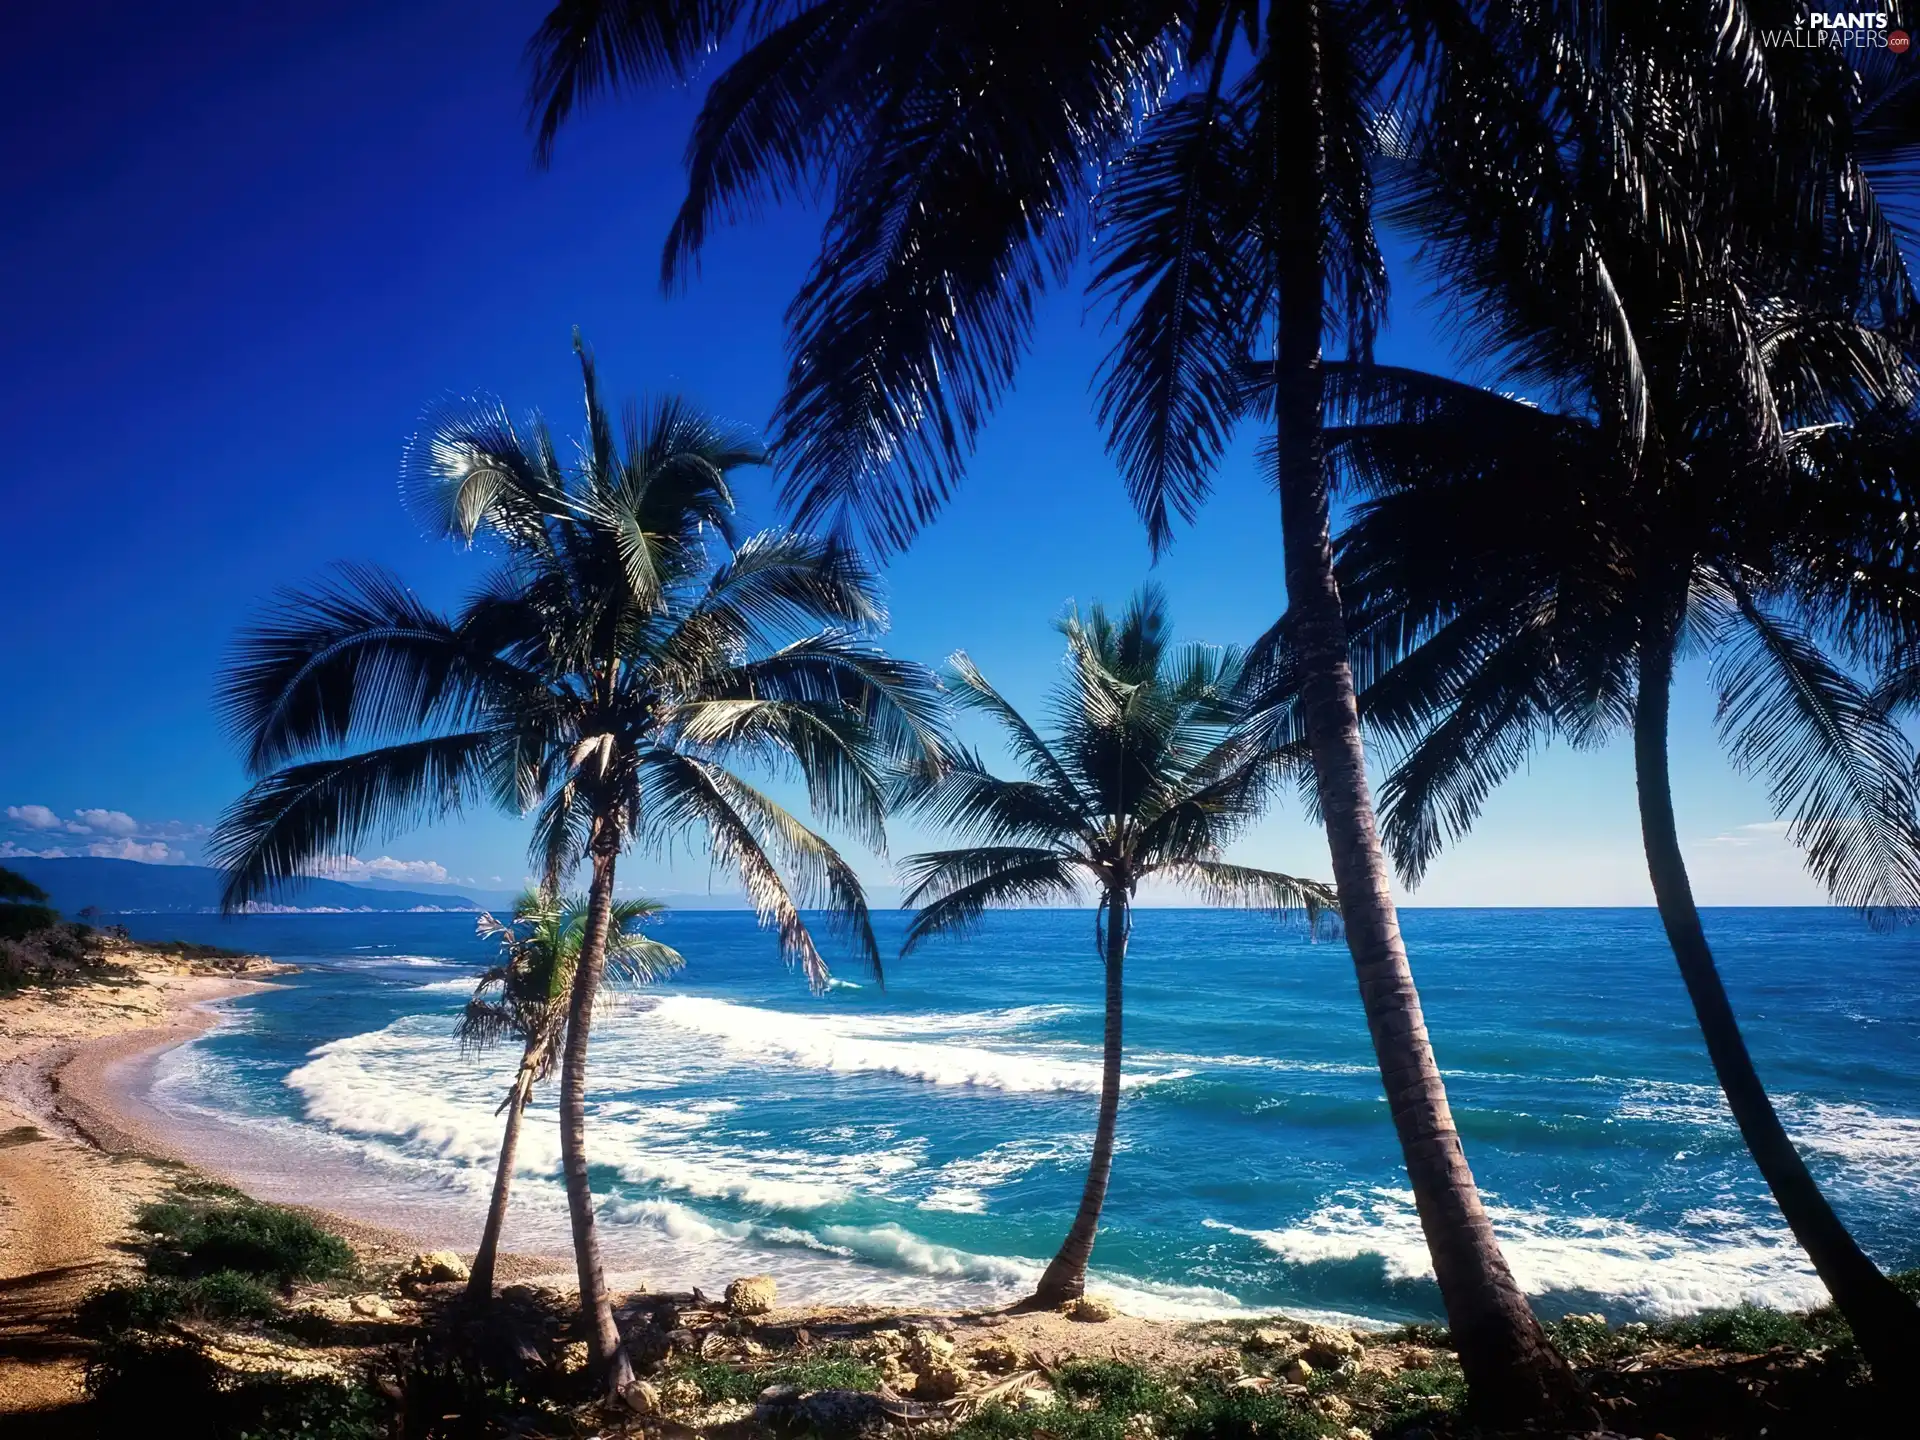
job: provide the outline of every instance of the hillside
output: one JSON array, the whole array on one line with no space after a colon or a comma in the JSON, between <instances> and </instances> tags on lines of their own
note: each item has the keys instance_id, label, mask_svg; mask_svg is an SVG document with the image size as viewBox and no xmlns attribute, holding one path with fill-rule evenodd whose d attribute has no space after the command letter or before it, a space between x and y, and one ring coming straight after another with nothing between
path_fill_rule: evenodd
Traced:
<instances>
[{"instance_id":1,"label":"hillside","mask_svg":"<svg viewBox=\"0 0 1920 1440\"><path fill-rule=\"evenodd\" d=\"M223 876L214 869L196 866L148 864L118 859L17 857L5 863L47 891L54 906L69 917L90 906L109 913L213 912L219 910ZM274 909L404 911L426 909L474 911L483 907L463 894L383 888L317 878L283 889L272 898Z\"/></svg>"}]
</instances>

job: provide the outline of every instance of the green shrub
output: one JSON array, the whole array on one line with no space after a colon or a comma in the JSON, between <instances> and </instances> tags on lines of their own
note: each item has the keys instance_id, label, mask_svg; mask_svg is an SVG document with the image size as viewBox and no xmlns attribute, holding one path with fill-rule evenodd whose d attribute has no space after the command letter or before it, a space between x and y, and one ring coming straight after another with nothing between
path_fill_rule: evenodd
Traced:
<instances>
[{"instance_id":1,"label":"green shrub","mask_svg":"<svg viewBox=\"0 0 1920 1440\"><path fill-rule=\"evenodd\" d=\"M351 1274L355 1267L354 1255L347 1243L293 1211L248 1200L183 1192L179 1198L143 1207L136 1224L155 1239L148 1258L149 1269L167 1275L196 1276L229 1271L271 1279L283 1285Z\"/></svg>"},{"instance_id":2,"label":"green shrub","mask_svg":"<svg viewBox=\"0 0 1920 1440\"><path fill-rule=\"evenodd\" d=\"M86 1334L104 1338L130 1330L158 1331L178 1319L244 1320L270 1318L280 1312L280 1302L272 1290L255 1277L232 1271L220 1271L186 1280L154 1275L138 1281L113 1283L89 1295L79 1307L78 1320Z\"/></svg>"},{"instance_id":3,"label":"green shrub","mask_svg":"<svg viewBox=\"0 0 1920 1440\"><path fill-rule=\"evenodd\" d=\"M1745 1303L1737 1308L1708 1311L1662 1326L1657 1333L1673 1344L1698 1348L1711 1348L1746 1354L1756 1354L1779 1347L1806 1349L1831 1341L1820 1338L1803 1318L1764 1307Z\"/></svg>"},{"instance_id":4,"label":"green shrub","mask_svg":"<svg viewBox=\"0 0 1920 1440\"><path fill-rule=\"evenodd\" d=\"M15 940L46 931L59 923L59 913L44 904L0 902L0 939Z\"/></svg>"}]
</instances>

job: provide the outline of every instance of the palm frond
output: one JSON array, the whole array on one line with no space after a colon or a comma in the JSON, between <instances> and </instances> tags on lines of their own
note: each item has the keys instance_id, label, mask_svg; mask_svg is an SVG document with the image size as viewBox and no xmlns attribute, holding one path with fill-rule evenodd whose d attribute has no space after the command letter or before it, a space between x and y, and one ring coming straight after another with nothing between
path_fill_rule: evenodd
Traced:
<instances>
[{"instance_id":1,"label":"palm frond","mask_svg":"<svg viewBox=\"0 0 1920 1440\"><path fill-rule=\"evenodd\" d=\"M1830 664L1797 626L1771 615L1736 585L1737 616L1716 667L1717 721L1737 768L1767 776L1775 807L1790 820L1789 839L1805 851L1809 867L1837 901L1880 917L1908 913L1920 904L1920 827L1916 826L1913 756L1904 736L1861 686Z\"/></svg>"},{"instance_id":2,"label":"palm frond","mask_svg":"<svg viewBox=\"0 0 1920 1440\"><path fill-rule=\"evenodd\" d=\"M907 858L902 867L908 890L902 906L917 909L902 943L903 956L933 936L964 934L976 927L988 907L1078 902L1083 896L1084 882L1077 862L1070 856L1039 848L1001 846L928 853Z\"/></svg>"},{"instance_id":3,"label":"palm frond","mask_svg":"<svg viewBox=\"0 0 1920 1440\"><path fill-rule=\"evenodd\" d=\"M230 912L262 897L277 887L295 884L328 858L353 849L369 834L393 832L407 824L439 819L490 792L488 773L501 747L499 734L481 730L402 743L351 756L289 766L257 782L225 812L205 847L208 859L226 874L221 906Z\"/></svg>"},{"instance_id":4,"label":"palm frond","mask_svg":"<svg viewBox=\"0 0 1920 1440\"><path fill-rule=\"evenodd\" d=\"M1322 914L1339 914L1337 894L1331 885L1274 871L1209 859L1191 859L1167 866L1159 873L1198 892L1209 904L1260 909L1282 914L1294 911L1304 912L1310 930L1317 929Z\"/></svg>"}]
</instances>

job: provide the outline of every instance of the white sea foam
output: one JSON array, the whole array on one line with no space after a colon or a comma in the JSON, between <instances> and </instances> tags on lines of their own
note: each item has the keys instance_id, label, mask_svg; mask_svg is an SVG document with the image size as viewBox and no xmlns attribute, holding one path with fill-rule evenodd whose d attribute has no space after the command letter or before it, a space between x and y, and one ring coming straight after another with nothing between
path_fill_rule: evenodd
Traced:
<instances>
[{"instance_id":1,"label":"white sea foam","mask_svg":"<svg viewBox=\"0 0 1920 1440\"><path fill-rule=\"evenodd\" d=\"M1800 1102L1788 1122L1800 1147L1843 1163L1839 1178L1842 1187L1890 1197L1910 1197L1920 1185L1920 1118L1889 1114L1861 1104Z\"/></svg>"},{"instance_id":2,"label":"white sea foam","mask_svg":"<svg viewBox=\"0 0 1920 1440\"><path fill-rule=\"evenodd\" d=\"M1623 1315L1659 1318L1748 1301L1786 1308L1804 1308L1826 1302L1826 1293L1785 1226L1762 1226L1736 1214L1696 1212L1685 1233L1648 1228L1620 1218L1568 1215L1490 1205L1488 1211L1517 1281L1529 1295L1598 1297ZM1273 1230L1244 1229L1209 1219L1208 1227L1250 1238L1291 1264L1312 1265L1378 1257L1390 1280L1429 1278L1433 1271L1410 1191L1378 1188L1344 1191L1297 1224Z\"/></svg>"},{"instance_id":3,"label":"white sea foam","mask_svg":"<svg viewBox=\"0 0 1920 1440\"><path fill-rule=\"evenodd\" d=\"M471 993L478 977L474 976L465 976L430 982L412 987L413 993L439 993L467 995Z\"/></svg>"},{"instance_id":4,"label":"white sea foam","mask_svg":"<svg viewBox=\"0 0 1920 1440\"><path fill-rule=\"evenodd\" d=\"M1084 1165L1092 1144L1084 1137L1067 1138L1031 1138L1005 1142L982 1153L949 1161L934 1172L932 1188L919 1203L921 1209L968 1214L986 1213L987 1205L986 1191L1010 1181L1040 1165Z\"/></svg>"},{"instance_id":5,"label":"white sea foam","mask_svg":"<svg viewBox=\"0 0 1920 1440\"><path fill-rule=\"evenodd\" d=\"M971 1086L1013 1092L1099 1092L1101 1067L1089 1062L1064 1060L1045 1053L987 1048L983 1045L896 1039L897 1034L974 1033L999 1025L1008 1030L1032 1023L1032 1013L1059 1007L1021 1007L1025 1014L1015 1021L1008 1015L889 1016L793 1014L700 997L666 996L649 1012L664 1024L711 1038L735 1058L763 1063L771 1059L804 1068L846 1073L889 1074L942 1086ZM1190 1070L1129 1073L1122 1084L1131 1088L1186 1076Z\"/></svg>"}]
</instances>

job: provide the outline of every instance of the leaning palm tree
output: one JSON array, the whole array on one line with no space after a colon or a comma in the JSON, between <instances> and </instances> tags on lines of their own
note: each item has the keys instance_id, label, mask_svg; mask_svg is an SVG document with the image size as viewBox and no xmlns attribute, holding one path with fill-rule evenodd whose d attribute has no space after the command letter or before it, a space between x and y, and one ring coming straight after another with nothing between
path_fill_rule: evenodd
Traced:
<instances>
[{"instance_id":1,"label":"leaning palm tree","mask_svg":"<svg viewBox=\"0 0 1920 1440\"><path fill-rule=\"evenodd\" d=\"M1786 1220L1882 1376L1920 1345L1920 1310L1872 1264L1820 1192L1762 1086L1715 964L1680 849L1671 791L1668 724L1677 664L1690 653L1710 658L1721 733L1736 766L1764 777L1811 869L1838 901L1884 915L1920 906L1920 848L1908 743L1860 681L1920 628L1920 587L1910 563L1920 472L1914 460L1920 376L1889 327L1912 320L1912 291L1859 174L1823 193L1791 167L1730 167L1700 117L1727 92L1695 47L1641 49L1624 40L1595 57L1566 56L1544 113L1578 141L1543 143L1528 166L1462 145L1429 146L1403 175L1394 206L1438 242L1432 258L1470 318L1469 342L1533 381L1538 401L1384 367L1341 367L1334 376L1331 451L1364 500L1341 544L1340 568L1369 723L1401 751L1382 793L1387 847L1412 884L1444 843L1469 829L1489 792L1549 735L1587 746L1623 730L1632 737L1643 842L1656 903L1733 1118ZM1448 103L1485 108L1487 97L1467 92Z\"/></svg>"},{"instance_id":2,"label":"leaning palm tree","mask_svg":"<svg viewBox=\"0 0 1920 1440\"><path fill-rule=\"evenodd\" d=\"M1163 596L1146 586L1116 621L1099 605L1066 620L1067 676L1055 691L1056 735L1048 741L996 690L962 652L951 660L959 702L996 720L1027 773L1023 780L1002 780L969 754L905 785L902 802L930 819L968 835L973 845L911 856L903 865L910 887L903 904L919 908L905 936L903 954L932 936L968 930L990 905L1081 902L1090 888L1097 897L1095 936L1105 975L1103 1075L1094 1144L1078 1212L1028 1304L1050 1309L1082 1295L1111 1171L1122 1078L1124 968L1137 887L1149 878L1180 883L1216 903L1305 911L1309 927L1338 906L1331 886L1224 860L1221 847L1260 816L1284 771L1273 752L1235 729L1239 655L1199 644L1174 648Z\"/></svg>"},{"instance_id":3,"label":"leaning palm tree","mask_svg":"<svg viewBox=\"0 0 1920 1440\"><path fill-rule=\"evenodd\" d=\"M503 960L480 975L455 1032L462 1050L483 1051L507 1039L521 1044L521 1059L499 1112L506 1115L489 1210L470 1273L467 1295L468 1303L483 1307L491 1302L498 1247L509 1200L522 1118L535 1086L549 1077L566 1034L567 999L584 937L589 905L584 897L563 901L546 891L529 891L517 899L508 922L483 912L476 925L478 935L499 941ZM615 900L609 916L603 983L647 984L684 966L680 953L643 933L641 925L664 912L664 905L646 900Z\"/></svg>"},{"instance_id":4,"label":"leaning palm tree","mask_svg":"<svg viewBox=\"0 0 1920 1440\"><path fill-rule=\"evenodd\" d=\"M1424 1020L1379 845L1329 538L1329 499L1320 433L1323 346L1328 335L1365 354L1382 311L1386 276L1370 222L1371 166L1384 133L1371 106L1387 79L1502 70L1508 55L1480 29L1484 8L1451 0L1236 0L1198 6L1174 0L1001 0L961 5L723 0L560 0L528 47L540 155L579 106L606 89L689 77L739 29L747 48L712 84L689 147L689 190L667 242L662 279L684 279L714 228L787 196L824 194L830 206L821 251L790 311L790 370L773 444L797 521L855 526L881 551L904 546L943 506L1027 348L1040 295L1067 280L1092 233L1106 237L1095 259L1096 290L1121 316L1121 336L1100 373L1101 420L1156 552L1201 506L1245 407L1242 371L1257 358L1272 426L1285 592L1293 614L1308 747L1358 988L1450 1326L1482 1415L1497 1420L1587 1413L1570 1371L1548 1343L1505 1261L1472 1177Z\"/></svg>"},{"instance_id":5,"label":"leaning palm tree","mask_svg":"<svg viewBox=\"0 0 1920 1440\"><path fill-rule=\"evenodd\" d=\"M384 572L351 568L330 586L290 594L243 642L224 683L223 706L258 781L228 810L210 845L231 907L299 877L366 836L484 803L535 816L536 870L560 878L585 859L592 874L580 954L569 995L559 1103L563 1159L584 1316L594 1369L616 1396L633 1380L603 1277L585 1150L585 1095L592 1005L603 980L619 856L633 843L659 855L695 843L738 879L787 960L824 985L827 969L803 909L825 907L861 961L880 967L859 878L833 845L740 772L797 773L815 812L872 845L882 844L888 780L901 756L939 753L937 688L923 670L885 656L870 640L885 620L875 576L845 544L780 531L738 536L728 477L762 457L747 437L670 398L630 412L624 445L598 395L591 358L575 337L585 383L587 426L575 465L565 467L542 420L521 431L497 404L464 405L439 413L410 451L406 480L417 511L442 534L495 549L497 564L455 616L441 615Z\"/></svg>"}]
</instances>

